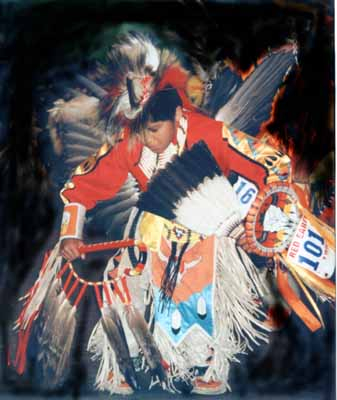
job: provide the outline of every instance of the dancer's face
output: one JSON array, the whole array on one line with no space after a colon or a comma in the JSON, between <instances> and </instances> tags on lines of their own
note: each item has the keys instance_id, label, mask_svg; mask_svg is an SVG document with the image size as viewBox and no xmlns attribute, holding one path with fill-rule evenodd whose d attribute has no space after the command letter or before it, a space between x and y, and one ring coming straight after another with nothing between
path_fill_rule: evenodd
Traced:
<instances>
[{"instance_id":1,"label":"dancer's face","mask_svg":"<svg viewBox=\"0 0 337 400\"><path fill-rule=\"evenodd\" d=\"M143 136L143 141L146 147L147 147L152 151L157 154L159 154L166 150L166 149L172 141L176 134L182 112L181 107L178 107L176 113L174 121L169 120L153 122L149 121L146 126L145 132Z\"/></svg>"}]
</instances>

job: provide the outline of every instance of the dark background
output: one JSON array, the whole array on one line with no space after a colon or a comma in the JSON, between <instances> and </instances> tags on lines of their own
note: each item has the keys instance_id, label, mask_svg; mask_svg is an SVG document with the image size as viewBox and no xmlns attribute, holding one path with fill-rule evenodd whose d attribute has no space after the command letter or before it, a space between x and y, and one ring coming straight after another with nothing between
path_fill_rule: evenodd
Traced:
<instances>
[{"instance_id":1,"label":"dark background","mask_svg":"<svg viewBox=\"0 0 337 400\"><path fill-rule=\"evenodd\" d=\"M57 197L58 188L48 174L48 160L41 158L41 148L50 145L46 129L46 109L63 89L60 82L71 81L74 73L94 68L96 58L103 61L105 52L115 34L115 27L122 22L148 24L165 40L197 59L206 69L216 61L228 58L242 71L246 71L266 50L284 44L288 38L297 39L299 46L299 73L289 81L287 94L278 102L270 132L277 136L287 148L292 148L298 159L298 174L312 172L322 158L334 149L334 10L332 1L251 1L246 4L236 1L93 1L1 1L0 2L0 196L0 262L1 330L2 350L0 391L5 392L41 394L41 385L29 375L19 380L6 365L8 339L13 335L8 322L14 319L16 298L20 295L30 274L36 274L41 253L57 240L58 215L60 204ZM311 334L296 317L291 317L284 330L272 334L270 344L243 358L240 364L233 365L230 377L233 392L248 398L254 393L284 394L290 399L304 392L304 398L334 399L335 331L334 309L325 305L323 312L327 329ZM68 383L60 392L78 396L81 391L91 391L90 372L87 379L81 356L76 356ZM334 171L330 171L329 179L324 183L329 184Z\"/></svg>"}]
</instances>

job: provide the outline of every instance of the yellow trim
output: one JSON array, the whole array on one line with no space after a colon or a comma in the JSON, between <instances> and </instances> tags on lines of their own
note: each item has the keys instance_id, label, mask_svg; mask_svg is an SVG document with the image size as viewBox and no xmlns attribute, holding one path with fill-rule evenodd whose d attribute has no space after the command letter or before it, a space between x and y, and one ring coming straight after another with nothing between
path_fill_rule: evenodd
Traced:
<instances>
[{"instance_id":1,"label":"yellow trim","mask_svg":"<svg viewBox=\"0 0 337 400\"><path fill-rule=\"evenodd\" d=\"M229 140L231 136L230 132L228 128L225 123L223 123L222 128L222 138L225 139Z\"/></svg>"},{"instance_id":2,"label":"yellow trim","mask_svg":"<svg viewBox=\"0 0 337 400\"><path fill-rule=\"evenodd\" d=\"M63 194L64 191L66 190L70 190L75 188L75 184L71 181L67 181L64 186L64 187L60 192L60 196L65 205L70 203L70 202Z\"/></svg>"},{"instance_id":3,"label":"yellow trim","mask_svg":"<svg viewBox=\"0 0 337 400\"><path fill-rule=\"evenodd\" d=\"M298 206L304 217L307 218L312 225L326 241L328 246L332 249L335 250L336 245L335 240L335 233L333 229L314 215L304 207L298 202Z\"/></svg>"},{"instance_id":4,"label":"yellow trim","mask_svg":"<svg viewBox=\"0 0 337 400\"><path fill-rule=\"evenodd\" d=\"M231 128L223 124L222 131L222 137L227 140L229 144L247 157L263 165L268 171L267 183L279 181L279 174L284 175L286 174L290 176L289 170L290 166L290 158L286 154L271 146L256 140L256 138L236 129Z\"/></svg>"},{"instance_id":5,"label":"yellow trim","mask_svg":"<svg viewBox=\"0 0 337 400\"><path fill-rule=\"evenodd\" d=\"M174 241L181 244L188 242L192 244L197 243L204 238L198 233L194 232L183 226L174 222L170 221L151 213L145 212L142 217L139 227L139 230L141 241L152 251L158 252L160 248L161 238L164 237L170 241Z\"/></svg>"},{"instance_id":6,"label":"yellow trim","mask_svg":"<svg viewBox=\"0 0 337 400\"><path fill-rule=\"evenodd\" d=\"M286 265L298 284L301 288L303 291L309 302L313 308L321 323L324 329L325 325L322 316L318 307L311 295L304 284L302 280L297 272L297 270L291 262L281 255L277 256L281 262L285 265Z\"/></svg>"},{"instance_id":7,"label":"yellow trim","mask_svg":"<svg viewBox=\"0 0 337 400\"><path fill-rule=\"evenodd\" d=\"M311 287L322 295L326 296L335 301L336 295L336 287L334 283L330 280L321 278L313 273L299 266L292 264L293 269L294 269L307 286Z\"/></svg>"},{"instance_id":8,"label":"yellow trim","mask_svg":"<svg viewBox=\"0 0 337 400\"><path fill-rule=\"evenodd\" d=\"M78 165L71 174L71 177L83 175L88 173L92 171L96 165L98 160L103 156L111 149L112 145L108 143L104 143L94 154L90 156ZM60 196L64 204L68 204L69 200L63 195L64 191L74 189L76 184L70 180L65 183L63 188L60 192Z\"/></svg>"},{"instance_id":9,"label":"yellow trim","mask_svg":"<svg viewBox=\"0 0 337 400\"><path fill-rule=\"evenodd\" d=\"M156 215L146 212L145 212L142 217L139 227L139 233L142 241L150 250L154 251L158 251L160 247L160 242L162 234L164 223L164 219Z\"/></svg>"},{"instance_id":10,"label":"yellow trim","mask_svg":"<svg viewBox=\"0 0 337 400\"><path fill-rule=\"evenodd\" d=\"M110 150L112 146L108 143L104 143L92 156L90 156L80 164L78 165L72 174L72 176L86 174L93 170L98 160L103 156Z\"/></svg>"},{"instance_id":11,"label":"yellow trim","mask_svg":"<svg viewBox=\"0 0 337 400\"><path fill-rule=\"evenodd\" d=\"M194 232L187 228L177 223L166 220L165 219L163 233L165 237L167 240L176 242L181 244L189 242L193 244L199 242L202 238L202 236L198 233Z\"/></svg>"}]
</instances>

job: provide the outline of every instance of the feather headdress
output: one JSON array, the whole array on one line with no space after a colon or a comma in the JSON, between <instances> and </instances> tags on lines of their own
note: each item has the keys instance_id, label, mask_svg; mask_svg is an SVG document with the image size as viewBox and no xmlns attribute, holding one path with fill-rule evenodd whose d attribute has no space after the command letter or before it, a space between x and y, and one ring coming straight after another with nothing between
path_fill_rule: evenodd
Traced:
<instances>
[{"instance_id":1,"label":"feather headdress","mask_svg":"<svg viewBox=\"0 0 337 400\"><path fill-rule=\"evenodd\" d=\"M152 94L167 85L174 87L179 93L185 108L194 108L189 97L195 91L203 91L203 87L200 81L182 66L174 52L160 47L150 35L137 32L129 32L121 36L111 48L107 56L108 62L102 71L110 85L106 89L107 93L102 104L103 113L107 119L107 132L111 134L118 133L123 126L136 118L139 114ZM192 78L194 85L189 84Z\"/></svg>"}]
</instances>

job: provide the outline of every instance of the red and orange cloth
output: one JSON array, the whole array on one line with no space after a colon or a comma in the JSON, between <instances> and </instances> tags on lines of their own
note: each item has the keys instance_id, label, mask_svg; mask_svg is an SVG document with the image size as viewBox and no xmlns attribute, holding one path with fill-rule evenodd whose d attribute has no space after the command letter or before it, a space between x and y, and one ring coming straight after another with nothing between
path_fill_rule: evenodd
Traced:
<instances>
[{"instance_id":1,"label":"red and orange cloth","mask_svg":"<svg viewBox=\"0 0 337 400\"><path fill-rule=\"evenodd\" d=\"M271 170L268 165L268 157L275 155L277 151L269 146L263 146L262 150L255 139L238 131L229 130L222 122L216 121L201 114L184 110L184 117L187 121L185 148L189 148L198 141L204 140L226 177L232 171L244 177L261 189L272 176L277 176L278 165L273 165ZM99 156L92 165L91 169L76 170L61 192L62 200L71 204L76 203L80 204L87 210L93 208L99 200L105 200L113 197L118 191L126 180L129 173L135 177L142 191L145 191L149 179L141 168L140 161L144 146L139 140L130 150L129 135L125 134L122 140L103 154L98 151ZM66 209L67 215L63 222L62 237L80 237L80 229L83 222L76 222L74 218L83 218L83 209L77 206ZM288 159L284 154L282 164L283 170ZM242 142L247 143L242 148ZM254 151L250 150L255 146Z\"/></svg>"}]
</instances>

